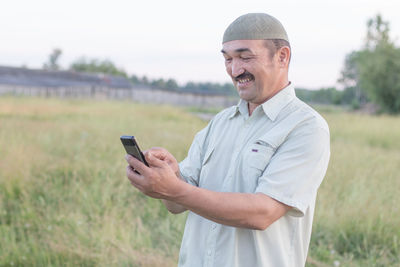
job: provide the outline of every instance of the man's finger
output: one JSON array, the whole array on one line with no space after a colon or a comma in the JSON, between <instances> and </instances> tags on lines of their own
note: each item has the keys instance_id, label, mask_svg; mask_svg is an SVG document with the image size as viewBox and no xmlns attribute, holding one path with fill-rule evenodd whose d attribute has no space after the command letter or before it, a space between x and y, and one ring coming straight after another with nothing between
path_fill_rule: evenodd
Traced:
<instances>
[{"instance_id":1,"label":"man's finger","mask_svg":"<svg viewBox=\"0 0 400 267\"><path fill-rule=\"evenodd\" d=\"M146 158L147 162L152 166L160 168L163 168L168 165L166 162L153 155L153 152L151 151L150 150L148 154L147 152L147 156Z\"/></svg>"},{"instance_id":2,"label":"man's finger","mask_svg":"<svg viewBox=\"0 0 400 267\"><path fill-rule=\"evenodd\" d=\"M143 163L139 160L132 156L128 154L125 157L126 160L130 166L136 170L141 174L143 175L147 175L149 171L149 168Z\"/></svg>"},{"instance_id":3,"label":"man's finger","mask_svg":"<svg viewBox=\"0 0 400 267\"><path fill-rule=\"evenodd\" d=\"M147 157L150 153L155 157L164 161L167 156L167 151L165 149L158 147L153 147L150 149L145 151L144 154L147 161Z\"/></svg>"},{"instance_id":4,"label":"man's finger","mask_svg":"<svg viewBox=\"0 0 400 267\"><path fill-rule=\"evenodd\" d=\"M145 181L143 176L135 172L135 171L129 164L126 169L126 174L128 178L132 184L133 185L140 190L144 185L146 181Z\"/></svg>"},{"instance_id":5,"label":"man's finger","mask_svg":"<svg viewBox=\"0 0 400 267\"><path fill-rule=\"evenodd\" d=\"M142 191L142 187L143 188L141 184L142 183L142 179L138 177L134 176L133 175L133 174L139 176L139 174L138 174L134 171L130 165L128 165L127 168L126 172L128 180L129 180L132 185L141 191Z\"/></svg>"}]
</instances>

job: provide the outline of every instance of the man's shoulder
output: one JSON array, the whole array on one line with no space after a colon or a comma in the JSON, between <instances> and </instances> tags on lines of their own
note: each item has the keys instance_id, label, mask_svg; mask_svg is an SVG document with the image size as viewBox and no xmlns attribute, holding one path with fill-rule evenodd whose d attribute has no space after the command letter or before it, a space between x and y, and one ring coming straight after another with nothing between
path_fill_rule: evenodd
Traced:
<instances>
[{"instance_id":1,"label":"man's shoulder","mask_svg":"<svg viewBox=\"0 0 400 267\"><path fill-rule=\"evenodd\" d=\"M321 129L329 134L329 128L328 124L322 115L309 105L296 97L290 104L288 108L289 117L293 120L297 122L297 127L301 128L316 129Z\"/></svg>"}]
</instances>

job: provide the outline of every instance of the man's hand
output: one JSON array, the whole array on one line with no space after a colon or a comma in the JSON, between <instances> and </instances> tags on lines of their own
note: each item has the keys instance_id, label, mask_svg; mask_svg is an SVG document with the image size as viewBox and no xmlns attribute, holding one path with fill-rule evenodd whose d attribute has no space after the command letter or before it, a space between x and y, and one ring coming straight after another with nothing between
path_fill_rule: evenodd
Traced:
<instances>
[{"instance_id":1,"label":"man's hand","mask_svg":"<svg viewBox=\"0 0 400 267\"><path fill-rule=\"evenodd\" d=\"M178 178L179 176L180 178L179 166L177 161L173 155L170 152L163 148L158 147L154 147L150 149L143 152L146 158L146 160L151 155L161 160L166 162L172 169Z\"/></svg>"},{"instance_id":2,"label":"man's hand","mask_svg":"<svg viewBox=\"0 0 400 267\"><path fill-rule=\"evenodd\" d=\"M154 153L159 156L160 155L164 156L164 160L157 158L150 149L146 154L146 160L150 166L148 167L140 161L130 155L126 155L126 159L129 164L126 170L126 174L132 185L139 189L140 191L149 196L155 198L169 199L178 195L180 190L180 184L183 183L175 174L180 171L177 164L167 153L158 151ZM138 172L137 174L134 170Z\"/></svg>"}]
</instances>

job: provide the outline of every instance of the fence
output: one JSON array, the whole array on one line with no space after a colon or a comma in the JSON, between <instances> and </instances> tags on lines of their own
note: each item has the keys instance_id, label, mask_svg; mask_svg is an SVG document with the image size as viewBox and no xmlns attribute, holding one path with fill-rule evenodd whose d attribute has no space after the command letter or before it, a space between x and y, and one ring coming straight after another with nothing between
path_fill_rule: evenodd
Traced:
<instances>
[{"instance_id":1,"label":"fence","mask_svg":"<svg viewBox=\"0 0 400 267\"><path fill-rule=\"evenodd\" d=\"M220 95L212 95L197 93L192 93L169 91L157 89L141 88L113 88L93 86L79 87L36 87L26 86L0 85L0 95L18 95L40 97L78 98L110 99L125 100L131 100L137 102L143 103L166 104L184 106L189 106L205 108L216 108L227 107L236 104L238 100L238 98Z\"/></svg>"}]
</instances>

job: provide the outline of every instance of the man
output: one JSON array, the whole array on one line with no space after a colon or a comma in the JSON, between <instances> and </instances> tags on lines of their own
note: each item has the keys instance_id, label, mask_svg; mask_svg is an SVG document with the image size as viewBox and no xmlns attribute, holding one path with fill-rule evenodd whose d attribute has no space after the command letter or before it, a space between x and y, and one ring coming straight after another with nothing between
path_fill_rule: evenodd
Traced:
<instances>
[{"instance_id":1,"label":"man","mask_svg":"<svg viewBox=\"0 0 400 267\"><path fill-rule=\"evenodd\" d=\"M127 155L128 166L127 175L132 184L148 196L162 199L169 211L177 213L189 210L179 258L179 266L241 266L245 267L264 266L280 267L289 266L304 266L309 244L317 190L325 174L329 159L329 129L323 118L308 106L296 98L293 86L288 79L288 69L291 52L287 35L281 23L272 16L257 13L243 15L234 21L224 32L222 51L227 72L232 79L241 99L238 105L224 110L215 116L204 130L197 134L185 160L178 165L174 157L166 149L154 148L145 153L150 167Z\"/></svg>"}]
</instances>

